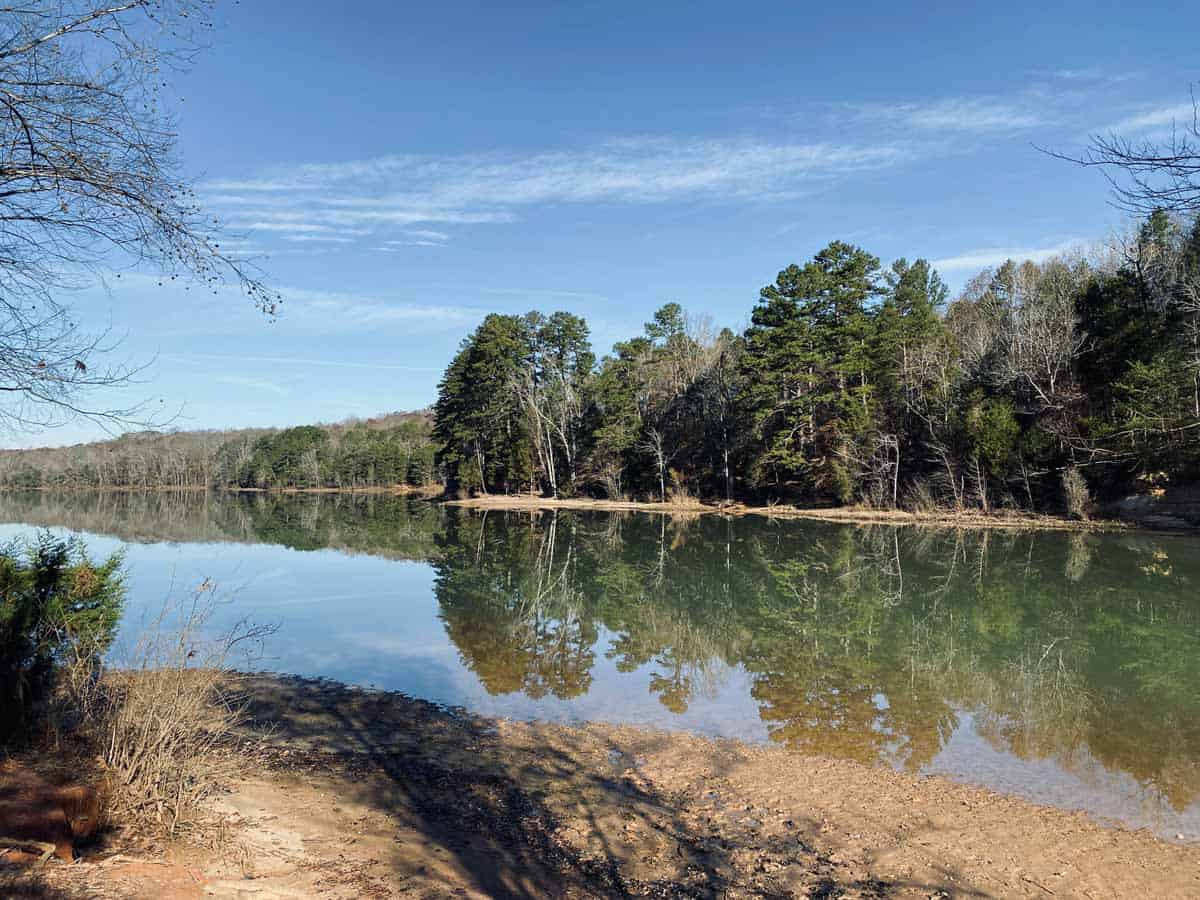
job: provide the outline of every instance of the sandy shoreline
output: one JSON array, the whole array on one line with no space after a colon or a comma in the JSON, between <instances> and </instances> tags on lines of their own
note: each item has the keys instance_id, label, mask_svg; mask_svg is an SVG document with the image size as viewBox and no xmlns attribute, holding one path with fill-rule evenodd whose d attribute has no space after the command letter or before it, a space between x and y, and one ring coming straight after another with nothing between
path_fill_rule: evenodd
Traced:
<instances>
[{"instance_id":1,"label":"sandy shoreline","mask_svg":"<svg viewBox=\"0 0 1200 900\"><path fill-rule=\"evenodd\" d=\"M1133 526L1117 520L1105 519L1076 520L1058 516L1024 513L987 513L968 511L939 510L926 513L858 507L810 508L782 505L756 506L739 503L712 504L696 502L683 504L671 502L612 501L596 499L561 499L534 497L523 495L486 495L465 499L437 500L444 505L483 510L505 510L509 511L562 509L592 511L632 511L685 517L694 515L757 516L781 519L807 519L858 524L917 525L946 528L994 528L1093 531L1110 531L1125 530Z\"/></svg>"},{"instance_id":2,"label":"sandy shoreline","mask_svg":"<svg viewBox=\"0 0 1200 900\"><path fill-rule=\"evenodd\" d=\"M1156 526L1113 518L1073 519L1056 515L1009 511L935 510L923 512L855 506L833 507L801 507L783 504L753 505L742 502L674 501L661 502L583 498L550 498L526 495L481 495L462 499L448 498L440 486L418 487L395 485L379 487L347 488L224 488L217 490L195 487L32 488L3 492L78 493L195 494L209 492L217 494L274 496L335 495L404 497L445 506L481 510L513 511L564 510L607 512L635 512L682 517L703 515L756 516L774 519L803 519L858 524L885 524L948 528L1081 531L1106 531L1149 530L1158 533L1196 533L1184 523L1177 527Z\"/></svg>"},{"instance_id":3,"label":"sandy shoreline","mask_svg":"<svg viewBox=\"0 0 1200 900\"><path fill-rule=\"evenodd\" d=\"M575 727L486 719L398 695L357 690L329 682L255 675L245 681L251 716L272 734L218 804L230 838L223 850L123 848L117 833L106 850L72 866L51 863L45 876L62 897L650 897L1183 897L1200 895L1200 847L1172 845L1144 832L1104 827L1080 814L1043 807L983 789L841 760L806 757L780 749L628 727L592 724Z\"/></svg>"}]
</instances>

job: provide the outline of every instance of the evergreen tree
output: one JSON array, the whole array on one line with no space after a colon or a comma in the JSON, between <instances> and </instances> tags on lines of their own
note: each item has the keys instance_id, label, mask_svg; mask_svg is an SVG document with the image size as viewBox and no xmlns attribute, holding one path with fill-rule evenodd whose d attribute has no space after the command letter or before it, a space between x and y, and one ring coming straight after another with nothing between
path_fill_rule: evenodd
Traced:
<instances>
[{"instance_id":1,"label":"evergreen tree","mask_svg":"<svg viewBox=\"0 0 1200 900\"><path fill-rule=\"evenodd\" d=\"M0 552L0 746L23 736L54 685L58 668L64 661L77 657L99 659L113 640L125 598L120 553L97 565L89 559L82 543L57 539L45 531L30 545L10 544Z\"/></svg>"},{"instance_id":2,"label":"evergreen tree","mask_svg":"<svg viewBox=\"0 0 1200 900\"><path fill-rule=\"evenodd\" d=\"M534 349L528 321L516 316L492 314L467 338L441 380L435 411L435 439L442 445L437 458L446 474L448 487L457 490L521 490L532 476L526 421L514 386L530 364Z\"/></svg>"},{"instance_id":3,"label":"evergreen tree","mask_svg":"<svg viewBox=\"0 0 1200 900\"><path fill-rule=\"evenodd\" d=\"M780 272L775 283L764 288L747 332L743 371L747 380L746 403L759 443L755 471L759 484L794 482L809 491L847 502L854 490L845 458L853 454L853 445L870 427L873 396L870 374L871 300L878 295L879 259L852 245L834 241L802 268L794 265Z\"/></svg>"}]
</instances>

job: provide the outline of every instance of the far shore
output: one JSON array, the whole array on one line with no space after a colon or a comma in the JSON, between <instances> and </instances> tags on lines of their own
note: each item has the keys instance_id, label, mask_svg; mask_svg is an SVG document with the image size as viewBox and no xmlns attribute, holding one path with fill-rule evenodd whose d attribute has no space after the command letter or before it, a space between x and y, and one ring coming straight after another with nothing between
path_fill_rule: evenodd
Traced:
<instances>
[{"instance_id":1,"label":"far shore","mask_svg":"<svg viewBox=\"0 0 1200 900\"><path fill-rule=\"evenodd\" d=\"M437 484L421 486L397 484L380 486L319 487L289 487L267 488L230 486L210 487L201 485L87 486L76 485L56 486L10 487L0 488L0 494L29 492L58 494L73 493L93 494L98 493L159 493L174 494L193 493L287 495L310 494L332 494L410 496L426 499L438 499L444 494L444 486Z\"/></svg>"},{"instance_id":2,"label":"far shore","mask_svg":"<svg viewBox=\"0 0 1200 900\"><path fill-rule=\"evenodd\" d=\"M931 527L1035 529L1082 531L1119 531L1134 527L1129 523L1112 519L1072 519L1066 517L1005 510L987 513L981 511L942 509L920 512L859 506L833 507L801 507L781 504L754 505L738 502L729 503L632 501L617 501L587 498L548 498L525 495L497 495L493 494L461 499L441 499L444 505L483 510L520 510L563 509L597 511L632 511L684 517L698 515L759 516L777 519L808 519L855 524L917 525Z\"/></svg>"},{"instance_id":3,"label":"far shore","mask_svg":"<svg viewBox=\"0 0 1200 900\"><path fill-rule=\"evenodd\" d=\"M1007 509L990 511L944 508L916 511L854 505L838 507L803 507L781 503L753 504L740 501L673 500L614 500L584 497L556 498L525 494L484 494L461 498L450 497L442 484L417 486L398 484L385 486L244 488L238 487L207 488L200 486L149 486L0 488L0 493L154 493L173 494L202 493L267 495L335 495L407 497L460 508L506 511L569 510L605 512L636 512L682 517L713 515L734 517L755 516L777 519L804 519L853 524L883 524L949 528L1084 531L1148 530L1158 533L1196 533L1185 524L1153 527L1138 521L1103 517L1082 519Z\"/></svg>"}]
</instances>

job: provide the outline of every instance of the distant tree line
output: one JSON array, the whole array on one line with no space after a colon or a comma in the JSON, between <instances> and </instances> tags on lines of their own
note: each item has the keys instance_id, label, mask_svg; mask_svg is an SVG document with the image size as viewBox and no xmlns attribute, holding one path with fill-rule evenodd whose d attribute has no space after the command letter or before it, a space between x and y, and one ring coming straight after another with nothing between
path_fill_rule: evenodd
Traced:
<instances>
[{"instance_id":1,"label":"distant tree line","mask_svg":"<svg viewBox=\"0 0 1200 900\"><path fill-rule=\"evenodd\" d=\"M888 267L860 247L834 241L803 265L790 265L762 290L743 334L720 330L672 302L659 309L641 334L618 344L597 362L585 320L569 312L489 315L464 343L440 382L433 431L448 487L458 492L655 498L694 497L888 506L1020 507L1085 513L1091 497L1194 479L1200 472L1200 221L1157 210L1108 247L1091 255L1065 254L1040 262L1010 262L978 274L954 299L928 262L899 260Z\"/></svg>"},{"instance_id":2,"label":"distant tree line","mask_svg":"<svg viewBox=\"0 0 1200 900\"><path fill-rule=\"evenodd\" d=\"M191 543L271 543L302 551L333 549L397 560L431 560L440 553L438 538L443 520L454 508L388 493L319 493L237 492L215 496L199 491L88 490L68 493L60 491L11 491L0 497L0 521L113 537L124 543L144 541L149 534L157 541Z\"/></svg>"},{"instance_id":3,"label":"distant tree line","mask_svg":"<svg viewBox=\"0 0 1200 900\"><path fill-rule=\"evenodd\" d=\"M398 413L368 420L274 430L260 429L126 434L114 440L67 447L0 452L0 486L11 489L34 488L161 488L196 489L259 488L263 489L318 488L366 489L402 485L421 486L436 482L431 417L426 413Z\"/></svg>"}]
</instances>

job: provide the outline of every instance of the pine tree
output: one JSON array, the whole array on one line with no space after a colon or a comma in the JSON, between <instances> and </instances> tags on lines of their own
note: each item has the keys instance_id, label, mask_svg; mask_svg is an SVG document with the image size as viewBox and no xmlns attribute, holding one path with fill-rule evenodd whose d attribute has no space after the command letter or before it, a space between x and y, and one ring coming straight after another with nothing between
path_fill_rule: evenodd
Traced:
<instances>
[{"instance_id":1,"label":"pine tree","mask_svg":"<svg viewBox=\"0 0 1200 900\"><path fill-rule=\"evenodd\" d=\"M518 316L492 314L466 339L444 375L435 407L435 437L441 444L437 462L446 471L448 487L454 490L520 490L531 478L526 421L514 386L528 366L534 351L528 323Z\"/></svg>"},{"instance_id":2,"label":"pine tree","mask_svg":"<svg viewBox=\"0 0 1200 900\"><path fill-rule=\"evenodd\" d=\"M744 374L747 380L746 403L759 442L755 469L759 484L797 482L804 489L845 501L851 498L852 485L845 461L850 445L870 427L872 404L869 345L872 317L868 304L878 293L879 259L852 245L834 241L802 268L793 265L779 273L775 283L763 289L745 337Z\"/></svg>"},{"instance_id":3,"label":"pine tree","mask_svg":"<svg viewBox=\"0 0 1200 900\"><path fill-rule=\"evenodd\" d=\"M0 551L0 746L23 736L54 685L59 665L68 659L91 658L97 662L113 640L124 602L124 589L119 552L98 565L89 560L82 542L61 540L44 531L30 546L11 544Z\"/></svg>"}]
</instances>

